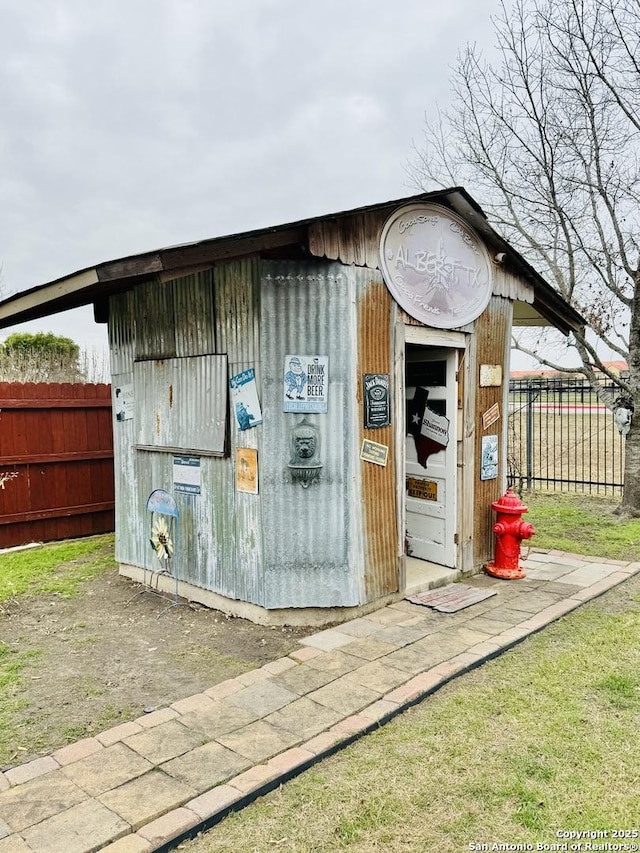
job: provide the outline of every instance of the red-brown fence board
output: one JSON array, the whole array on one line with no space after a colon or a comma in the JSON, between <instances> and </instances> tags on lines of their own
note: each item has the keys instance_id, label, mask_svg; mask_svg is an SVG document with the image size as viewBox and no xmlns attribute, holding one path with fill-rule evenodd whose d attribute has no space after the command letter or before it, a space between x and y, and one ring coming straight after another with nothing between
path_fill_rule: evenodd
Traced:
<instances>
[{"instance_id":1,"label":"red-brown fence board","mask_svg":"<svg viewBox=\"0 0 640 853\"><path fill-rule=\"evenodd\" d=\"M0 492L0 548L35 541L49 541L112 531L114 527L114 494L113 441L110 386L100 384L0 383L0 473L16 472L18 476L6 482Z\"/></svg>"}]
</instances>

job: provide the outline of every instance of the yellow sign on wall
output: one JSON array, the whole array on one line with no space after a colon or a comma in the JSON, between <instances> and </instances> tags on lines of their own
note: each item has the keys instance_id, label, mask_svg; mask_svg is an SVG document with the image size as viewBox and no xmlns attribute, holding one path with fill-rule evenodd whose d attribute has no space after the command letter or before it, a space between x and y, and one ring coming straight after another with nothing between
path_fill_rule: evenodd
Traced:
<instances>
[{"instance_id":1,"label":"yellow sign on wall","mask_svg":"<svg viewBox=\"0 0 640 853\"><path fill-rule=\"evenodd\" d=\"M416 478L409 477L407 480L407 490L408 496L423 500L434 501L438 501L438 486L437 482Z\"/></svg>"},{"instance_id":2,"label":"yellow sign on wall","mask_svg":"<svg viewBox=\"0 0 640 853\"><path fill-rule=\"evenodd\" d=\"M236 447L236 487L237 491L252 494L258 494L258 472L257 449L250 448Z\"/></svg>"}]
</instances>

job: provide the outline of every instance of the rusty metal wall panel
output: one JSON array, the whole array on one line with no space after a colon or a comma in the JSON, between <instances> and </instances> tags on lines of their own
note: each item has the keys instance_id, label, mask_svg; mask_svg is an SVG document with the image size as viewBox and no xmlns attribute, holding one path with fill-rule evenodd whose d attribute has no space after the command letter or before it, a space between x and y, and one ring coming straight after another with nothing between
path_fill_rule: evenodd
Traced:
<instances>
[{"instance_id":1,"label":"rusty metal wall panel","mask_svg":"<svg viewBox=\"0 0 640 853\"><path fill-rule=\"evenodd\" d=\"M255 365L259 360L260 340L259 313L260 295L258 282L259 278L259 261L255 258L248 258L241 260L217 265L214 272L215 284L216 337L218 344L218 352L228 354L230 366L239 366L239 371Z\"/></svg>"},{"instance_id":2,"label":"rusty metal wall panel","mask_svg":"<svg viewBox=\"0 0 640 853\"><path fill-rule=\"evenodd\" d=\"M132 534L139 522L140 509L138 505L134 419L116 421L114 407L113 427L115 474L115 528L116 532L115 555L119 562L141 565L140 544ZM133 385L133 367L135 356L136 325L135 320L135 302L133 290L110 296L108 325L111 359L112 389Z\"/></svg>"},{"instance_id":3,"label":"rusty metal wall panel","mask_svg":"<svg viewBox=\"0 0 640 853\"><path fill-rule=\"evenodd\" d=\"M369 267L375 269L379 267L379 243L382 226L389 214L389 210L361 212L351 216L309 223L308 234L309 251L316 257L342 261L343 263Z\"/></svg>"},{"instance_id":4,"label":"rusty metal wall panel","mask_svg":"<svg viewBox=\"0 0 640 853\"><path fill-rule=\"evenodd\" d=\"M139 522L140 509L138 505L137 486L137 474L134 423L134 419L118 420L114 417L116 408L114 404L113 430L114 440L115 483L115 528L116 532L115 555L118 562L141 565L139 554L139 543L134 542L132 532ZM133 384L133 371L128 371L112 375L112 389Z\"/></svg>"},{"instance_id":5,"label":"rusty metal wall panel","mask_svg":"<svg viewBox=\"0 0 640 853\"><path fill-rule=\"evenodd\" d=\"M388 459L386 467L360 460L360 474L362 485L362 522L364 527L365 579L366 600L370 601L399 589L396 473L394 438L394 426L372 429L364 429L362 374L368 373L384 373L390 375L390 399L394 398L393 387L394 378L392 337L394 317L393 300L378 271L357 269L358 337L357 395L360 408L360 437L388 446Z\"/></svg>"},{"instance_id":6,"label":"rusty metal wall panel","mask_svg":"<svg viewBox=\"0 0 640 853\"><path fill-rule=\"evenodd\" d=\"M493 274L493 295L500 296L514 300L529 303L533 303L534 297L534 290L533 286L520 277L512 274L501 264L492 264Z\"/></svg>"},{"instance_id":7,"label":"rusty metal wall panel","mask_svg":"<svg viewBox=\"0 0 640 853\"><path fill-rule=\"evenodd\" d=\"M355 285L353 268L327 263L262 262L262 403L264 424L260 488L263 496L265 605L269 607L350 606L361 601L359 567L353 559L358 534L353 515L357 514L355 453L358 431L355 398ZM329 386L328 413L303 415L283 412L283 377L285 356L293 354L329 355ZM291 428L305 417L320 430L321 481L306 488L292 482L289 469Z\"/></svg>"},{"instance_id":8,"label":"rusty metal wall panel","mask_svg":"<svg viewBox=\"0 0 640 853\"><path fill-rule=\"evenodd\" d=\"M177 577L194 585L232 595L232 590L227 585L225 577L226 570L224 549L228 532L218 514L219 506L214 490L218 482L220 469L225 461L211 457L200 457L201 475L201 495L192 495L174 491L173 484L173 454L139 451L136 459L137 477L136 503L138 507L137 523L130 531L135 540L130 543L135 557L135 564L152 571L159 570L159 564L149 543L151 518L144 510L148 496L155 488L163 488L174 494L180 515L175 524L175 554L173 569Z\"/></svg>"},{"instance_id":9,"label":"rusty metal wall panel","mask_svg":"<svg viewBox=\"0 0 640 853\"><path fill-rule=\"evenodd\" d=\"M462 433L458 436L460 443L458 450L457 500L458 566L462 571L473 571L475 566L474 558L475 486L476 479L475 464L477 431L476 418L477 364L477 336L471 333L467 339L467 346L458 369L458 377L459 405L462 409Z\"/></svg>"},{"instance_id":10,"label":"rusty metal wall panel","mask_svg":"<svg viewBox=\"0 0 640 853\"><path fill-rule=\"evenodd\" d=\"M213 269L201 272L172 280L170 284L173 294L176 356L189 356L216 353L213 290Z\"/></svg>"},{"instance_id":11,"label":"rusty metal wall panel","mask_svg":"<svg viewBox=\"0 0 640 853\"><path fill-rule=\"evenodd\" d=\"M215 332L213 318L212 275L210 271L165 283L147 283L129 292L111 297L109 330L114 387L134 384L133 366L135 358L144 357L151 353L166 353L175 350L184 356L215 351ZM152 489L162 487L172 491L172 454L160 453L154 459L152 454L136 451L135 420L113 421L116 464L116 554L119 561L152 569L158 567L148 545L148 521L144 509L147 497ZM196 559L187 561L193 571L191 582L205 586L212 586L207 578L216 574L210 567L220 549L206 547L207 537L191 535L188 531L208 529L212 520L204 517L201 524L193 521L193 515L202 512L202 503L192 501L196 506L195 512L187 505L182 520L185 530L182 538L188 554L199 552ZM201 462L204 484L211 463ZM139 422L140 412L138 400L136 416Z\"/></svg>"},{"instance_id":12,"label":"rusty metal wall panel","mask_svg":"<svg viewBox=\"0 0 640 853\"><path fill-rule=\"evenodd\" d=\"M111 296L109 303L109 320L108 329L110 350L111 374L123 374L132 371L135 357L135 307L133 290Z\"/></svg>"},{"instance_id":13,"label":"rusty metal wall panel","mask_svg":"<svg viewBox=\"0 0 640 853\"><path fill-rule=\"evenodd\" d=\"M133 292L136 327L135 354L136 359L153 359L168 358L176 355L176 343L173 287L171 283L162 284L155 280L137 285Z\"/></svg>"},{"instance_id":14,"label":"rusty metal wall panel","mask_svg":"<svg viewBox=\"0 0 640 853\"><path fill-rule=\"evenodd\" d=\"M177 575L191 584L215 591L233 598L245 598L246 584L239 583L236 556L236 529L240 522L236 505L232 459L200 455L197 450L206 450L213 446L212 437L215 433L218 451L226 442L226 429L228 416L227 387L228 376L226 356L197 356L165 361L159 370L153 370L154 362L136 363L136 406L142 424L154 426L158 417L160 421L158 440L165 440L199 457L201 486L199 496L175 491L173 481L173 457L181 452L137 451L138 504L144 507L148 494L155 488L164 488L174 494L180 513L175 567ZM178 417L168 433L164 433L162 424L169 416L167 384L171 379L174 386ZM143 555L143 565L153 569L155 558L149 548ZM182 396L194 402L183 406L178 405ZM206 394L197 394L197 388L209 388Z\"/></svg>"},{"instance_id":15,"label":"rusty metal wall panel","mask_svg":"<svg viewBox=\"0 0 640 853\"><path fill-rule=\"evenodd\" d=\"M225 451L227 414L227 360L225 356L206 355L136 362L133 370L137 424L137 443L149 447L182 449L186 452L207 452L220 455Z\"/></svg>"},{"instance_id":16,"label":"rusty metal wall panel","mask_svg":"<svg viewBox=\"0 0 640 853\"><path fill-rule=\"evenodd\" d=\"M493 296L487 308L476 322L476 340L477 350L475 371L476 393L475 422L475 478L474 501L475 516L474 529L474 562L477 567L490 559L493 553L493 524L495 520L491 505L500 495L504 478L504 466L505 454L503 420L508 415L504 410L504 383L508 383L508 377L503 369L503 382L501 386L480 387L480 370L482 365L507 365L506 355L509 342L512 304L508 299ZM480 468L482 435L497 434L499 451L499 478L485 481L480 480ZM500 408L501 419L485 430L482 425L482 414L497 402Z\"/></svg>"},{"instance_id":17,"label":"rusty metal wall panel","mask_svg":"<svg viewBox=\"0 0 640 853\"><path fill-rule=\"evenodd\" d=\"M366 266L373 269L380 268L380 263L379 248L382 229L387 218L391 212L387 210L381 211L371 211L365 217L365 230L364 241L366 257Z\"/></svg>"}]
</instances>

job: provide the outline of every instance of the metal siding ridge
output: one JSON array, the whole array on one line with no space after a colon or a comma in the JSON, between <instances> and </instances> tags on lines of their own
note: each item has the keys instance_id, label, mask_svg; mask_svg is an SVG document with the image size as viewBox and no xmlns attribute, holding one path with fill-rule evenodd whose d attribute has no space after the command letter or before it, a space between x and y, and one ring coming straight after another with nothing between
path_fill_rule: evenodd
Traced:
<instances>
[{"instance_id":1,"label":"metal siding ridge","mask_svg":"<svg viewBox=\"0 0 640 853\"><path fill-rule=\"evenodd\" d=\"M215 338L215 324L213 294L213 271L209 270L171 280L173 293L176 351L176 356L190 356L216 353Z\"/></svg>"},{"instance_id":2,"label":"metal siding ridge","mask_svg":"<svg viewBox=\"0 0 640 853\"><path fill-rule=\"evenodd\" d=\"M235 415L231 413L229 424L229 445L232 456L214 469L219 480L215 520L219 538L219 547L223 547L228 556L226 562L220 561L216 590L233 597L261 605L264 601L264 588L262 512L263 496L262 469L263 425L240 431ZM214 270L214 292L216 337L219 351L227 354L229 377L252 367L255 371L257 388L264 419L263 394L261 386L260 265L258 258L250 257L217 265ZM259 495L240 494L236 489L236 447L253 447L258 451Z\"/></svg>"},{"instance_id":3,"label":"metal siding ridge","mask_svg":"<svg viewBox=\"0 0 640 853\"><path fill-rule=\"evenodd\" d=\"M135 344L135 312L133 290L125 293L116 294L110 297L109 304L109 315L108 328L110 351L111 374L121 374L132 370L135 356L134 348Z\"/></svg>"},{"instance_id":4,"label":"metal siding ridge","mask_svg":"<svg viewBox=\"0 0 640 853\"><path fill-rule=\"evenodd\" d=\"M493 295L505 297L515 301L519 301L532 304L534 300L534 287L525 280L516 276L505 268L503 265L494 262L492 265L493 275Z\"/></svg>"},{"instance_id":5,"label":"metal siding ridge","mask_svg":"<svg viewBox=\"0 0 640 853\"><path fill-rule=\"evenodd\" d=\"M173 297L173 288L171 284L160 285L156 280L137 285L134 290L134 309L136 321L135 359L158 359L174 357L176 352L174 302Z\"/></svg>"}]
</instances>

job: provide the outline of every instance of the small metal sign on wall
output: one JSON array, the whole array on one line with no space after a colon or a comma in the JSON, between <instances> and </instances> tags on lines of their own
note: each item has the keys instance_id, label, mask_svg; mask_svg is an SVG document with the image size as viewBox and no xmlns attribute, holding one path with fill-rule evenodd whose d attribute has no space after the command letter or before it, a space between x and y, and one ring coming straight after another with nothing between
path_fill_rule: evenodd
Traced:
<instances>
[{"instance_id":1,"label":"small metal sign on wall","mask_svg":"<svg viewBox=\"0 0 640 853\"><path fill-rule=\"evenodd\" d=\"M480 478L482 480L496 479L498 476L498 435L488 435L482 437L481 444L481 455Z\"/></svg>"},{"instance_id":2,"label":"small metal sign on wall","mask_svg":"<svg viewBox=\"0 0 640 853\"><path fill-rule=\"evenodd\" d=\"M257 495L258 493L258 462L257 449L252 448L236 447L236 491Z\"/></svg>"},{"instance_id":3,"label":"small metal sign on wall","mask_svg":"<svg viewBox=\"0 0 640 853\"><path fill-rule=\"evenodd\" d=\"M113 389L114 403L114 408L116 421L132 420L134 416L134 391L132 382L128 382L115 385Z\"/></svg>"},{"instance_id":4,"label":"small metal sign on wall","mask_svg":"<svg viewBox=\"0 0 640 853\"><path fill-rule=\"evenodd\" d=\"M240 430L246 430L262 424L262 414L257 391L255 372L254 368L250 368L230 378L229 383L233 410Z\"/></svg>"},{"instance_id":5,"label":"small metal sign on wall","mask_svg":"<svg viewBox=\"0 0 640 853\"><path fill-rule=\"evenodd\" d=\"M432 481L419 478L407 477L407 492L408 496L423 500L434 501L438 501L438 485L436 481Z\"/></svg>"},{"instance_id":6,"label":"small metal sign on wall","mask_svg":"<svg viewBox=\"0 0 640 853\"><path fill-rule=\"evenodd\" d=\"M283 376L283 412L313 413L328 413L328 389L329 385L328 368L328 355L309 355L291 354L285 356Z\"/></svg>"},{"instance_id":7,"label":"small metal sign on wall","mask_svg":"<svg viewBox=\"0 0 640 853\"><path fill-rule=\"evenodd\" d=\"M390 425L390 400L389 391L390 379L389 374L363 374L364 428L371 429L386 427Z\"/></svg>"},{"instance_id":8,"label":"small metal sign on wall","mask_svg":"<svg viewBox=\"0 0 640 853\"><path fill-rule=\"evenodd\" d=\"M187 494L198 495L201 493L201 468L200 457L196 456L173 456L173 481L174 491Z\"/></svg>"},{"instance_id":9,"label":"small metal sign on wall","mask_svg":"<svg viewBox=\"0 0 640 853\"><path fill-rule=\"evenodd\" d=\"M389 447L385 445L367 439L363 439L361 447L360 458L365 461L384 467L387 465Z\"/></svg>"}]
</instances>

